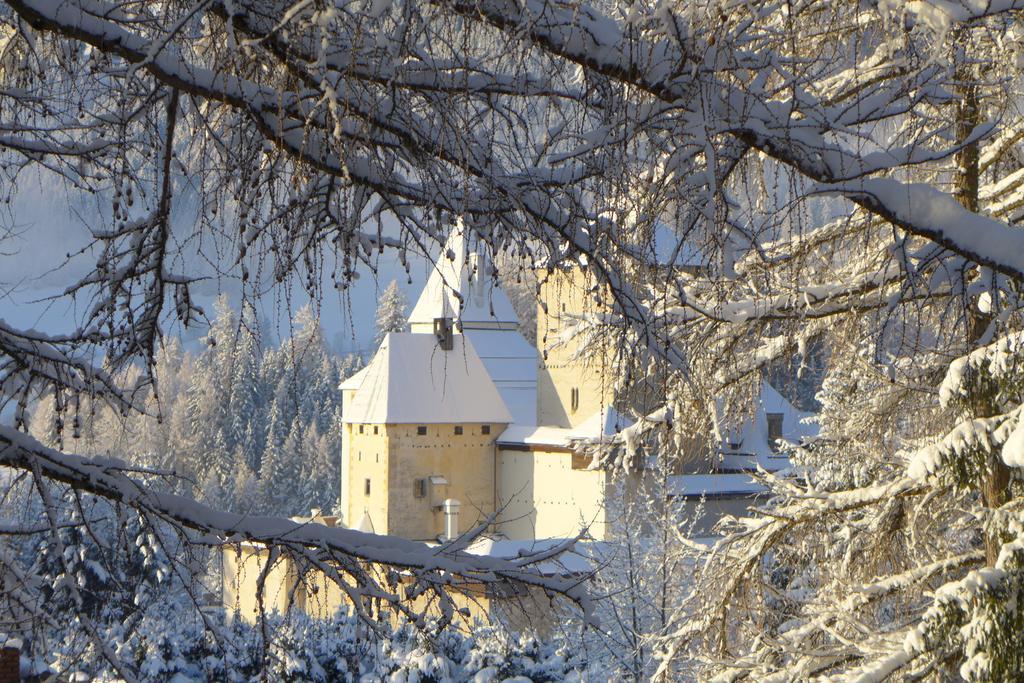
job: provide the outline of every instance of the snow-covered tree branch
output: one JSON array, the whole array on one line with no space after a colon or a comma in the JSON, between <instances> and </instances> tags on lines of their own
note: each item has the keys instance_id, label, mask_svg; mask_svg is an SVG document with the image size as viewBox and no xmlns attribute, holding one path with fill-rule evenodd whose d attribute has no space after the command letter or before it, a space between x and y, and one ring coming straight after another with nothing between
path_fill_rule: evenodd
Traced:
<instances>
[{"instance_id":1,"label":"snow-covered tree branch","mask_svg":"<svg viewBox=\"0 0 1024 683\"><path fill-rule=\"evenodd\" d=\"M567 327L593 354L612 359L620 387L647 389L657 400L632 406L649 418L619 438L631 456L652 448L681 459L692 440L721 444L720 426L746 402L763 372L797 357L798 373L817 349L829 357L820 392L822 436L792 452L798 471L766 481L773 495L702 559L699 599L674 605L657 632L666 670L684 656L740 679L895 674L998 678L1019 662L1019 618L1005 608L1021 580L1019 468L1024 464L1019 365L1024 273L1024 124L1018 111L1022 82L1019 2L637 2L630 5L533 0L134 2L99 0L6 0L0 4L0 168L9 195L37 174L60 178L69 193L97 198L103 207L84 251L65 255L68 263L93 262L65 293L86 312L61 335L48 335L0 322L0 405L24 425L32 402L47 399L59 426L84 405L110 404L121 415L159 407L160 348L169 328L203 323L194 288L211 273L239 279L247 300L299 281L315 299L329 286L343 290L385 250L395 250L408 269L409 254L435 251L457 217L495 253L516 253L544 272L581 266L595 310ZM115 501L198 542L253 541L350 578L368 595L397 603L393 589L363 567L369 561L407 572L441 600L452 576L522 581L585 603L582 588L531 574L527 563L496 563L397 541L369 544L357 533L224 513L158 491L119 465L58 452L4 426L3 463L27 477ZM306 428L281 392L272 442L254 450L245 426L217 416L218 436L244 453L265 452L271 470ZM200 403L213 390L193 392L196 414L217 414ZM642 462L606 453L605 464Z\"/></svg>"}]
</instances>

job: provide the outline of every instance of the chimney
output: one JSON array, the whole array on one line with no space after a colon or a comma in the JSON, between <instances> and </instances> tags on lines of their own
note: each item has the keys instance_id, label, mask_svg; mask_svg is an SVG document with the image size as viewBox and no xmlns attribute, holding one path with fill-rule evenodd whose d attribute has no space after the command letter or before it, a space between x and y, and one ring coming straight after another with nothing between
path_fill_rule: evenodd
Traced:
<instances>
[{"instance_id":1,"label":"chimney","mask_svg":"<svg viewBox=\"0 0 1024 683\"><path fill-rule=\"evenodd\" d=\"M453 349L454 344L452 318L443 317L441 318L434 318L434 333L438 340L438 345L442 350L449 351Z\"/></svg>"},{"instance_id":2,"label":"chimney","mask_svg":"<svg viewBox=\"0 0 1024 683\"><path fill-rule=\"evenodd\" d=\"M450 541L456 538L459 534L458 523L458 517L461 504L457 499L448 498L443 501L443 508L445 519L445 540Z\"/></svg>"}]
</instances>

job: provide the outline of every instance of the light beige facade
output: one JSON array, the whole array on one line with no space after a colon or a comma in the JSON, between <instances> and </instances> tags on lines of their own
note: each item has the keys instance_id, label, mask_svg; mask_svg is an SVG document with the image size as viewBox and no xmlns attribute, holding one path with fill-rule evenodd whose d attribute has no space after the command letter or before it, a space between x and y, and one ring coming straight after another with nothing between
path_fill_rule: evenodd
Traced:
<instances>
[{"instance_id":1,"label":"light beige facade","mask_svg":"<svg viewBox=\"0 0 1024 683\"><path fill-rule=\"evenodd\" d=\"M499 527L502 533L512 539L557 538L570 538L586 527L593 538L601 541L608 537L606 501L609 473L604 470L589 470L586 460L566 449L550 447L512 448L504 447L499 452L498 491L500 512Z\"/></svg>"},{"instance_id":2,"label":"light beige facade","mask_svg":"<svg viewBox=\"0 0 1024 683\"><path fill-rule=\"evenodd\" d=\"M418 424L389 425L348 424L349 458L347 518L354 526L367 515L375 532L417 540L435 540L444 532L444 518L440 505L447 497L461 501L459 527L466 528L475 525L495 511L495 470L497 455L494 438L507 427L502 423L474 424Z\"/></svg>"},{"instance_id":3,"label":"light beige facade","mask_svg":"<svg viewBox=\"0 0 1024 683\"><path fill-rule=\"evenodd\" d=\"M222 550L223 568L222 603L230 615L254 624L261 615L299 610L313 617L327 619L350 606L348 594L336 583L319 571L299 572L294 562L288 557L278 556L261 581L269 556L266 549L249 543L227 545ZM497 596L479 583L457 583L449 592L456 610L454 626L468 632L478 623L500 623L514 630L533 630L542 635L550 633L560 622L550 599L539 589L525 588L513 595ZM407 600L404 606L417 613L440 616L437 600L430 594ZM389 609L383 616L396 624L399 618L398 610ZM365 606L369 610L385 608L372 603ZM365 566L369 573L377 571L373 566Z\"/></svg>"},{"instance_id":4,"label":"light beige facade","mask_svg":"<svg viewBox=\"0 0 1024 683\"><path fill-rule=\"evenodd\" d=\"M537 319L537 342L540 359L537 380L537 424L567 428L576 427L602 409L613 405L615 378L609 350L589 349L585 357L580 357L577 339L563 339L564 329L572 317L600 311L601 306L595 299L593 291L595 284L593 277L581 268L558 269L541 275Z\"/></svg>"}]
</instances>

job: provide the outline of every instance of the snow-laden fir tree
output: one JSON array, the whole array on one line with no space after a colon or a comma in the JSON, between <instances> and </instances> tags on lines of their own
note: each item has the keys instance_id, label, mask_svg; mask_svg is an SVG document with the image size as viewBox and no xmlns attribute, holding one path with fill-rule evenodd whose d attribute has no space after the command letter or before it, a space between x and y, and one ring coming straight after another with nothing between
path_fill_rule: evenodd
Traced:
<instances>
[{"instance_id":1,"label":"snow-laden fir tree","mask_svg":"<svg viewBox=\"0 0 1024 683\"><path fill-rule=\"evenodd\" d=\"M378 348L386 335L391 332L403 332L407 330L408 306L408 300L399 287L397 280L392 280L381 295L378 302L375 317L375 335L373 343L373 349Z\"/></svg>"},{"instance_id":2,"label":"snow-laden fir tree","mask_svg":"<svg viewBox=\"0 0 1024 683\"><path fill-rule=\"evenodd\" d=\"M1014 407L989 397L942 403L938 391L952 364L1021 331L1019 296L1024 274L1020 3L1013 1L634 2L627 7L563 0L414 3L210 3L8 0L2 4L0 171L8 194L35 171L62 178L66 193L104 207L83 231L85 272L65 289L80 317L53 335L0 322L0 410L14 419L0 428L3 464L65 487L112 497L150 487L104 459L60 457L17 431L37 397L54 401L54 421L72 432L60 448L107 456L91 440L89 403L106 401L117 415L136 415L166 331L206 319L193 297L197 281L214 271L240 279L247 292L304 289L318 303L329 286L345 293L362 265L374 271L388 249L408 268L410 251L431 251L457 216L492 248L518 250L542 273L580 267L595 281L586 294L600 306L577 327L614 351L619 386L654 387L659 402L624 440L627 451L648 439L682 457L695 439L714 445L731 418L741 417L767 368L820 343L827 351L821 439L793 453L802 470L770 483L773 494L705 559L699 587L663 630L658 652L668 668L681 652L706 665L702 674L762 680L870 676L1000 678L1013 673L1013 546L1020 501L1013 443ZM231 536L246 521L150 495L132 495L125 504L206 537ZM308 557L310 550L387 563L394 551L317 541L296 549L278 535L263 539L276 550ZM277 398L283 443L296 415L310 421L299 391L282 391L283 362L264 398ZM172 441L184 472L206 457L181 418ZM195 396L189 409L221 427L217 405ZM449 573L427 573L413 579L442 593ZM12 262L16 234L1 232L3 266ZM605 463L629 468L643 463L633 452ZM291 345L285 354L297 376L306 371ZM53 514L57 505L37 490L34 500ZM16 532L57 535L25 522ZM189 378L188 386L215 392L215 385ZM475 558L461 556L460 568L480 568Z\"/></svg>"},{"instance_id":3,"label":"snow-laden fir tree","mask_svg":"<svg viewBox=\"0 0 1024 683\"><path fill-rule=\"evenodd\" d=\"M308 498L303 475L310 463L305 462L304 431L297 415L282 440L272 439L264 455L259 478L259 502L265 514L289 516L307 512Z\"/></svg>"},{"instance_id":4,"label":"snow-laden fir tree","mask_svg":"<svg viewBox=\"0 0 1024 683\"><path fill-rule=\"evenodd\" d=\"M273 509L289 515L307 512L312 506L330 510L338 496L340 476L339 382L360 367L356 357L337 358L328 351L313 316L303 313L295 338L259 353L258 324L251 312L238 314L221 297L206 341L197 356L183 350L175 339L159 352L154 373L160 392L147 397L150 415L123 417L87 399L79 403L79 438L74 439L71 427L60 421L52 399L40 401L32 415L32 431L56 446L59 438L75 444L78 450L122 458L129 463L178 475L155 483L226 509L250 512ZM313 436L311 441L294 436L289 456L282 462L280 455L293 428ZM262 490L270 492L276 502L264 507L258 494ZM261 481L262 465L269 457L268 481Z\"/></svg>"}]
</instances>

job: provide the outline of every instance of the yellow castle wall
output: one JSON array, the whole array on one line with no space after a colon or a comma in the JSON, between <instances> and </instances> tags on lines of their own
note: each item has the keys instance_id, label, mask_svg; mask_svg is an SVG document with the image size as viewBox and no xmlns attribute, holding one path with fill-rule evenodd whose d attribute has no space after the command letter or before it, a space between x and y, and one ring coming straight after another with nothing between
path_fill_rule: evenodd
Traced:
<instances>
[{"instance_id":1,"label":"yellow castle wall","mask_svg":"<svg viewBox=\"0 0 1024 683\"><path fill-rule=\"evenodd\" d=\"M483 435L481 424L460 424L427 424L425 436L417 433L418 425L376 425L379 434L373 434L374 425L362 425L364 433L359 433L359 425L348 425L349 435L348 519L351 526L358 523L365 511L369 513L375 532L420 540L433 540L444 531L444 513L437 507L445 497L461 501L459 520L460 531L469 528L494 511L495 473L495 438L505 428L505 424L490 424L490 435ZM415 496L415 480L441 475L450 483L442 490L427 489L427 496L420 498ZM371 496L365 496L365 478L371 479ZM455 426L462 426L462 435L455 433Z\"/></svg>"},{"instance_id":2,"label":"yellow castle wall","mask_svg":"<svg viewBox=\"0 0 1024 683\"><path fill-rule=\"evenodd\" d=\"M559 620L543 590L524 587L518 594L498 598L478 584L463 583L448 590L458 613L452 625L469 633L476 624L501 624L515 630L533 629L542 635L550 634ZM341 609L351 609L348 594L336 583L319 570L311 570L300 576L290 558L278 557L265 580L263 610L265 614L301 611L315 618L330 619ZM260 574L268 560L267 550L251 544L223 546L222 551L225 572L223 603L230 616L236 616L249 623L255 623L261 614L258 599ZM405 606L417 613L441 616L437 597L427 594L405 602ZM398 612L391 609L387 615L392 623L398 623ZM380 575L381 570L366 564L367 571Z\"/></svg>"},{"instance_id":3,"label":"yellow castle wall","mask_svg":"<svg viewBox=\"0 0 1024 683\"><path fill-rule=\"evenodd\" d=\"M573 358L580 342L576 340L558 344L565 316L595 312L599 306L589 291L593 278L579 268L540 274L541 284L537 314L537 346L541 358L538 370L538 424L547 426L574 427L591 417L602 408L612 405L614 380L608 353L595 353L588 359ZM575 410L572 401L572 390L577 388L579 397Z\"/></svg>"},{"instance_id":4,"label":"yellow castle wall","mask_svg":"<svg viewBox=\"0 0 1024 683\"><path fill-rule=\"evenodd\" d=\"M366 425L346 424L348 455L347 490L348 506L345 517L346 524L353 527L359 525L365 513L369 515L374 531L379 534L388 534L389 523L388 492L389 442L387 436L387 425ZM370 480L370 494L366 496L365 487L366 478ZM379 433L374 434L374 426Z\"/></svg>"},{"instance_id":5,"label":"yellow castle wall","mask_svg":"<svg viewBox=\"0 0 1024 683\"><path fill-rule=\"evenodd\" d=\"M511 539L522 540L537 538L564 538L574 536L584 527L589 527L590 534L601 541L607 537L608 523L605 506L608 473L602 470L590 470L573 468L573 453L556 451L500 449L498 477L499 529Z\"/></svg>"},{"instance_id":6,"label":"yellow castle wall","mask_svg":"<svg viewBox=\"0 0 1024 683\"><path fill-rule=\"evenodd\" d=\"M339 483L340 491L338 504L342 524L349 526L357 524L359 519L352 519L350 515L350 464L349 460L350 444L350 425L343 425L342 430L341 456L340 479ZM342 406L351 406L356 392L352 389L342 390Z\"/></svg>"},{"instance_id":7,"label":"yellow castle wall","mask_svg":"<svg viewBox=\"0 0 1024 683\"><path fill-rule=\"evenodd\" d=\"M255 622L260 611L259 594L259 576L267 561L268 551L248 544L223 546L222 551L222 603L227 611L232 614L236 613L246 621ZM268 614L274 612L284 613L293 601L297 576L286 561L282 560L275 563L268 573L263 586L263 611Z\"/></svg>"}]
</instances>

